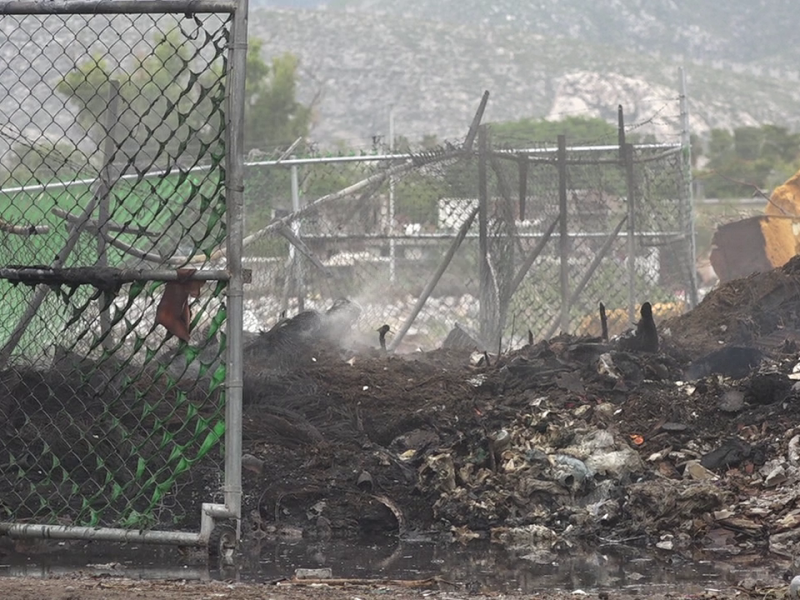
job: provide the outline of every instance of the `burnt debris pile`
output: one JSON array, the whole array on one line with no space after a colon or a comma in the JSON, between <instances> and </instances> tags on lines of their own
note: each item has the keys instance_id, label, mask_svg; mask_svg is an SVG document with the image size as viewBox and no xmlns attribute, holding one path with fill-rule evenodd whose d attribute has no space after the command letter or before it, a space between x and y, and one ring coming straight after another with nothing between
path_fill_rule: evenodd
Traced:
<instances>
[{"instance_id":1,"label":"burnt debris pile","mask_svg":"<svg viewBox=\"0 0 800 600\"><path fill-rule=\"evenodd\" d=\"M615 341L561 335L498 357L454 348L401 356L381 352L355 353L318 344L307 360L284 371L284 376L305 383L302 394L293 394L286 380L261 381L261 387L283 385L281 393L265 395L247 410L249 415L274 405L291 412L290 422L313 427L314 437L257 435L266 422L255 415L245 446L259 466L247 472L249 530L255 535L353 536L377 532L445 531L461 539L490 538L514 548L545 544L552 549L592 540L650 543L668 551L700 546L733 553L768 549L790 555L800 537L800 520L793 521L800 470L800 392L794 387L800 360L794 338L797 262L782 269L725 285L710 294L694 312L655 326L645 307L636 331Z\"/></svg>"}]
</instances>

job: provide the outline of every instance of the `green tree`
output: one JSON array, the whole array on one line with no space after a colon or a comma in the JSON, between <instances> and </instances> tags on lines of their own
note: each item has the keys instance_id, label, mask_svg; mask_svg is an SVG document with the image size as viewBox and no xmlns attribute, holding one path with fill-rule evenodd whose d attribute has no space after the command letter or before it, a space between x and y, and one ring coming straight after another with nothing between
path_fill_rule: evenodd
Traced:
<instances>
[{"instance_id":1,"label":"green tree","mask_svg":"<svg viewBox=\"0 0 800 600\"><path fill-rule=\"evenodd\" d=\"M169 157L206 154L224 125L224 92L221 56L210 62L201 59L193 43L177 28L165 34L155 34L152 52L140 58L132 70L114 68L99 54L82 61L58 83L57 89L77 110L79 123L98 145L104 136L103 123L112 78L119 82L122 102L117 127L117 137L126 156L152 162L154 167L167 162ZM262 46L261 40L251 40L248 50L245 119L245 149L259 148L270 151L277 146L285 146L309 132L312 110L297 101L296 91L299 62L294 55L287 53L274 58L269 65L261 56Z\"/></svg>"},{"instance_id":2,"label":"green tree","mask_svg":"<svg viewBox=\"0 0 800 600\"><path fill-rule=\"evenodd\" d=\"M569 145L586 144L594 144L616 142L618 135L616 126L600 118L595 118L575 116L558 121L550 121L542 119L526 119L491 124L494 143L501 146L514 147L523 147L527 145L544 143L555 144L559 135L565 135Z\"/></svg>"},{"instance_id":3,"label":"green tree","mask_svg":"<svg viewBox=\"0 0 800 600\"><path fill-rule=\"evenodd\" d=\"M704 192L707 197L738 197L752 194L752 186L767 190L783 182L800 167L800 134L790 133L786 128L773 125L764 125L760 127L747 126L730 131L719 129L711 130L708 144L707 163L703 169L696 172L696 176L704 182Z\"/></svg>"},{"instance_id":4,"label":"green tree","mask_svg":"<svg viewBox=\"0 0 800 600\"><path fill-rule=\"evenodd\" d=\"M259 39L251 40L248 50L247 71L247 100L245 116L245 150L256 148L269 151L276 147L287 146L298 138L308 134L313 110L297 101L296 92L299 61L297 57L289 53L285 53L272 59L270 64L265 63L261 55L263 44Z\"/></svg>"},{"instance_id":5,"label":"green tree","mask_svg":"<svg viewBox=\"0 0 800 600\"><path fill-rule=\"evenodd\" d=\"M104 125L112 79L119 83L119 99L115 135L123 156L117 156L115 162L136 162L142 168L163 166L172 158L204 155L218 138L223 122L224 90L220 76L220 66L199 61L195 48L178 28L164 34L155 34L152 53L139 57L132 69L113 68L101 55L94 55L81 62L58 83L56 88L78 111L78 122L99 147L105 135Z\"/></svg>"}]
</instances>

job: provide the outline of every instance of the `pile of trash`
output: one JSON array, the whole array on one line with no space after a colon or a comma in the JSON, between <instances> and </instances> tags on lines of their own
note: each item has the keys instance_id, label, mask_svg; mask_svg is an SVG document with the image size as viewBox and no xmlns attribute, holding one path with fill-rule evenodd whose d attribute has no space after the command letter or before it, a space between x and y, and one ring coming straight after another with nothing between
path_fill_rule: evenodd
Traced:
<instances>
[{"instance_id":1,"label":"pile of trash","mask_svg":"<svg viewBox=\"0 0 800 600\"><path fill-rule=\"evenodd\" d=\"M766 550L792 557L800 548L800 407L800 353L790 333L800 313L786 308L800 300L786 291L800 274L800 260L781 269L720 286L692 313L659 325L659 352L644 351L635 334L619 341L561 335L501 356L455 349L395 356L378 350L357 354L323 342L268 384L283 389L282 395L263 395L245 406L246 453L250 465L245 480L248 529L254 536L289 535L326 538L381 533L411 536L424 531L446 532L459 540L490 539L514 547L535 545L555 549L586 542L651 544L665 550L697 548L733 554ZM261 413L275 414L275 403L280 417L306 437L263 435ZM736 309L721 313L723 304Z\"/></svg>"}]
</instances>

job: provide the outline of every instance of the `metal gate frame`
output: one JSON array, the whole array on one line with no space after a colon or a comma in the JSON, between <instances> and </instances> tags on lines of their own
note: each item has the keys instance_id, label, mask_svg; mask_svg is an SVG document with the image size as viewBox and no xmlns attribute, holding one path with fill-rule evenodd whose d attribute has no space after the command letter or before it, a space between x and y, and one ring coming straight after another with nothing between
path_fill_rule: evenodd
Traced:
<instances>
[{"instance_id":1,"label":"metal gate frame","mask_svg":"<svg viewBox=\"0 0 800 600\"><path fill-rule=\"evenodd\" d=\"M226 327L227 336L225 396L225 425L224 504L202 503L200 532L144 530L131 530L119 528L28 524L0 521L0 534L21 538L76 539L196 546L207 546L212 553L231 548L237 544L241 536L242 479L241 475L242 429L243 294L242 243L244 235L244 213L243 198L244 184L243 139L248 0L1 0L0 15L58 15L167 14L220 13L232 15L225 97L226 113L225 133L226 149L226 204L228 235L226 241L226 267L224 271L198 270L192 278L211 281L226 281L227 310ZM175 272L150 271L151 280L175 279Z\"/></svg>"}]
</instances>

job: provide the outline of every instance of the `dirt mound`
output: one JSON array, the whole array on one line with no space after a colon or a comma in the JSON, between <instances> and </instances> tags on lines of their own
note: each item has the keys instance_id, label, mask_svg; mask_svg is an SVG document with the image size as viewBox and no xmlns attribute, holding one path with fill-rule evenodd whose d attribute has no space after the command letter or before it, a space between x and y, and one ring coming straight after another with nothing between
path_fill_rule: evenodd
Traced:
<instances>
[{"instance_id":1,"label":"dirt mound","mask_svg":"<svg viewBox=\"0 0 800 600\"><path fill-rule=\"evenodd\" d=\"M717 349L722 345L761 345L774 348L786 339L796 339L800 328L800 256L796 256L782 267L767 272L754 274L749 277L728 282L709 293L693 311L665 321L659 326L663 332L668 330L673 344L684 349L694 357L702 355Z\"/></svg>"},{"instance_id":2,"label":"dirt mound","mask_svg":"<svg viewBox=\"0 0 800 600\"><path fill-rule=\"evenodd\" d=\"M560 544L575 540L635 538L655 543L665 535L686 546L724 527L711 515L734 502L743 488L753 493L765 484L764 470L785 455L800 407L780 385L772 387L755 377L737 382L710 377L692 386L676 385L685 365L677 348L658 355L625 353L596 339L560 336L473 367L466 352L440 351L403 357L379 355L349 357L332 349L292 372L310 383L308 397L292 402L292 414L315 427L319 437L312 443L259 434L269 421L259 416L271 402L267 397L245 409L246 448L260 465L246 476L248 529L252 535L358 536L364 534L443 530L463 538L490 537L507 544L539 543ZM721 400L740 393L742 404L731 408ZM756 537L764 547L770 542L766 524ZM783 389L783 402L770 395ZM714 451L725 456L714 464Z\"/></svg>"}]
</instances>

